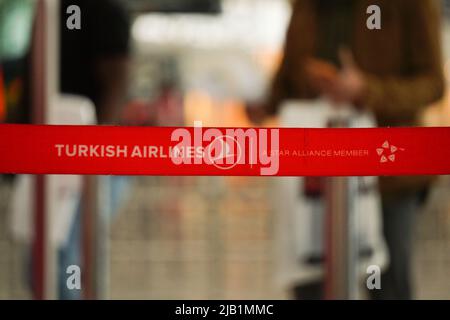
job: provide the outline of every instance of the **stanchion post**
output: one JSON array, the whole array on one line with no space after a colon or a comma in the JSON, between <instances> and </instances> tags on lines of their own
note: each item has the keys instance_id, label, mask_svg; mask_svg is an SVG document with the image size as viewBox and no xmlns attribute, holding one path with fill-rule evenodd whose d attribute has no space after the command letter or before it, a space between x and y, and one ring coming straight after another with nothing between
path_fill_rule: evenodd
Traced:
<instances>
[{"instance_id":1,"label":"stanchion post","mask_svg":"<svg viewBox=\"0 0 450 320\"><path fill-rule=\"evenodd\" d=\"M349 294L348 289L348 250L348 196L347 192L348 184L347 178L343 177L331 177L327 178L326 197L327 207L325 223L326 250L325 259L325 287L326 299L347 299Z\"/></svg>"},{"instance_id":2,"label":"stanchion post","mask_svg":"<svg viewBox=\"0 0 450 320\"><path fill-rule=\"evenodd\" d=\"M59 1L47 0L38 0L35 5L36 10L31 55L31 83L32 123L37 124L52 124L54 113L52 107L58 92L59 58ZM51 176L45 175L36 175L33 188L34 200L34 235L32 252L33 258L33 298L38 300L45 299L53 299L57 297L57 278L56 249L51 242L51 220L53 208L53 195L49 192L51 183Z\"/></svg>"},{"instance_id":3,"label":"stanchion post","mask_svg":"<svg viewBox=\"0 0 450 320\"><path fill-rule=\"evenodd\" d=\"M353 199L350 191L351 185L351 178L345 177L328 177L326 180L326 189L325 193L326 209L324 230L325 242L325 264L324 268L325 276L325 299L346 299L353 298L354 269L356 261L354 258L354 249L351 242L352 238L353 226L351 215L352 205ZM334 118L330 120L329 127L339 128L348 127L350 123L350 117L347 113L339 114Z\"/></svg>"},{"instance_id":4,"label":"stanchion post","mask_svg":"<svg viewBox=\"0 0 450 320\"><path fill-rule=\"evenodd\" d=\"M32 108L32 122L35 124L44 124L46 119L45 109L47 101L46 98L46 75L45 68L46 40L45 33L46 25L45 4L43 0L38 0L36 6L36 10L32 48L31 55L31 76L32 82L31 86ZM45 298L46 284L46 276L45 272L46 266L46 253L47 241L46 237L47 233L46 222L46 205L45 198L46 180L44 175L36 175L35 178L32 192L34 195L34 237L32 247L33 264L32 268L33 298L37 300L41 300Z\"/></svg>"}]
</instances>

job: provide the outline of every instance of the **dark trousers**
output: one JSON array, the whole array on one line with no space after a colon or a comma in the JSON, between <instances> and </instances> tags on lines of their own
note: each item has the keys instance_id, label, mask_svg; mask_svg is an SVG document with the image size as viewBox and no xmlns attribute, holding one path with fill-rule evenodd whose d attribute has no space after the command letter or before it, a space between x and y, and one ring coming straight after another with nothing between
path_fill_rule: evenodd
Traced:
<instances>
[{"instance_id":1,"label":"dark trousers","mask_svg":"<svg viewBox=\"0 0 450 320\"><path fill-rule=\"evenodd\" d=\"M419 196L414 194L390 198L383 198L383 230L390 257L390 262L388 267L381 276L381 290L370 290L369 295L372 299L379 300L387 300L392 299L407 300L413 298L411 266L413 235L415 218L419 203ZM294 299L307 300L318 300L324 298L323 286L323 282L316 282L294 286L292 293Z\"/></svg>"}]
</instances>

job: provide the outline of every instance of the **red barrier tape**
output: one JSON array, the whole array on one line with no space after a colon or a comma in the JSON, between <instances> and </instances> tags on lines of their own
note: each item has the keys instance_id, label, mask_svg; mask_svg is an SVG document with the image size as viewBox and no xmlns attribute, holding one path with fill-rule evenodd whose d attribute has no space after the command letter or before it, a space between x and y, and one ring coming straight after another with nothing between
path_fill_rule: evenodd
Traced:
<instances>
[{"instance_id":1,"label":"red barrier tape","mask_svg":"<svg viewBox=\"0 0 450 320\"><path fill-rule=\"evenodd\" d=\"M22 174L87 174L110 175L174 175L258 176L263 175L286 176L370 176L393 175L441 175L450 174L450 128L392 128L338 129L206 128L198 127L184 128L150 127L1 125L0 126L0 172Z\"/></svg>"}]
</instances>

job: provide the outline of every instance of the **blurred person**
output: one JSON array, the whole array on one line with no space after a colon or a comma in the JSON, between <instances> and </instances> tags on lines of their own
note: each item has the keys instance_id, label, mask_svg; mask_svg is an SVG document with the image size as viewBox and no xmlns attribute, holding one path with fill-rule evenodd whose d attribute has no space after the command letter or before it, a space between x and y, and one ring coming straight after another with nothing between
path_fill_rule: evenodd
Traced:
<instances>
[{"instance_id":1,"label":"blurred person","mask_svg":"<svg viewBox=\"0 0 450 320\"><path fill-rule=\"evenodd\" d=\"M95 104L98 121L101 124L117 122L123 106L126 96L130 46L129 19L124 9L117 0L62 0L61 7L61 66L60 70L61 92L75 94L87 97ZM76 5L80 7L81 13L81 30L71 30L66 27L66 21L69 15L65 12L70 5Z\"/></svg>"},{"instance_id":2,"label":"blurred person","mask_svg":"<svg viewBox=\"0 0 450 320\"><path fill-rule=\"evenodd\" d=\"M129 24L127 13L117 0L60 0L60 91L64 94L72 94L87 97L95 104L97 119L100 124L116 123L126 98L128 68L130 47ZM29 75L31 33L34 11L34 0L5 0L0 2L0 26L0 122L15 123L31 123ZM78 290L68 290L66 286L66 266L74 264L81 265L80 247L81 241L81 212L78 208L66 245L59 251L59 297L63 299L82 298ZM113 177L110 181L109 191L112 199L111 208L117 208L124 195L124 190L127 186L124 177ZM69 15L66 11L70 5L78 5L81 10L81 30L70 30L65 26ZM0 176L0 185L11 184L12 175Z\"/></svg>"},{"instance_id":3,"label":"blurred person","mask_svg":"<svg viewBox=\"0 0 450 320\"><path fill-rule=\"evenodd\" d=\"M35 10L35 2L32 0L2 0L0 3L0 123L29 123L30 117L28 105L30 101L28 93L30 89L28 72L29 70L29 55L31 46L33 18ZM11 246L11 251L1 253L7 257L12 252L19 257L23 255L22 247L13 242L14 238L11 234L9 228L9 214L16 176L11 174L0 174L0 242L7 241ZM13 281L13 287L19 286L23 283L17 283ZM9 273L13 270L0 270L0 272Z\"/></svg>"},{"instance_id":4,"label":"blurred person","mask_svg":"<svg viewBox=\"0 0 450 320\"><path fill-rule=\"evenodd\" d=\"M294 4L293 13L287 34L284 57L274 80L268 103L262 109L248 108L249 117L255 122L259 122L267 116L276 114L283 100L293 99L308 100L324 96L335 106L349 104L360 110L369 110L375 114L379 126L414 126L420 111L429 104L441 99L444 91L444 79L441 52L440 15L437 0L297 0ZM382 197L384 234L390 255L390 265L381 277L382 290L370 291L373 299L412 299L411 266L412 240L415 215L430 182L430 177L380 177L380 186ZM313 283L293 285L291 294L298 299L323 299L323 282ZM381 10L381 30L369 30L365 24L369 16L366 11L370 5L378 5Z\"/></svg>"},{"instance_id":5,"label":"blurred person","mask_svg":"<svg viewBox=\"0 0 450 320\"><path fill-rule=\"evenodd\" d=\"M126 101L127 87L127 80L130 51L130 27L129 18L125 9L116 0L62 0L60 10L61 41L60 80L60 88L62 93L79 95L88 98L95 104L98 124L117 124ZM66 245L60 250L59 259L59 299L78 299L82 297L80 291L66 289L66 268L70 265L81 265L81 204L80 202ZM104 192L109 192L112 202L110 206L115 214L119 205L122 201L128 185L126 177L108 177ZM69 16L66 11L70 5L76 5L80 7L81 13L81 29L71 30L66 27L66 21Z\"/></svg>"}]
</instances>

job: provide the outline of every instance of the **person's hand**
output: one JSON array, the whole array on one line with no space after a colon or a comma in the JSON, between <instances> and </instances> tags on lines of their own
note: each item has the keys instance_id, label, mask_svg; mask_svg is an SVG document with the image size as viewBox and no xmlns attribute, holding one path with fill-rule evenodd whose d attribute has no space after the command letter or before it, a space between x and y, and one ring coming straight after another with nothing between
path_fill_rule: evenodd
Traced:
<instances>
[{"instance_id":1,"label":"person's hand","mask_svg":"<svg viewBox=\"0 0 450 320\"><path fill-rule=\"evenodd\" d=\"M309 58L306 63L305 67L308 78L309 81L316 90L322 94L326 92L331 85L337 81L339 71L334 65L326 61L314 58Z\"/></svg>"},{"instance_id":2,"label":"person's hand","mask_svg":"<svg viewBox=\"0 0 450 320\"><path fill-rule=\"evenodd\" d=\"M249 120L254 124L259 125L267 118L267 114L265 110L264 106L258 105L253 105L255 104L250 105L248 104L245 109L246 110L246 114Z\"/></svg>"},{"instance_id":3,"label":"person's hand","mask_svg":"<svg viewBox=\"0 0 450 320\"><path fill-rule=\"evenodd\" d=\"M363 74L356 64L350 51L341 48L339 55L342 67L341 71L337 71L335 67L327 62L314 59L308 61L306 69L312 84L320 93L337 105L349 103L359 107L363 100L366 88L366 80Z\"/></svg>"},{"instance_id":4,"label":"person's hand","mask_svg":"<svg viewBox=\"0 0 450 320\"><path fill-rule=\"evenodd\" d=\"M350 51L346 49L341 49L339 53L342 69L335 84L330 88L329 97L337 103L349 103L359 107L362 101L363 101L367 85L365 76L356 64Z\"/></svg>"}]
</instances>

